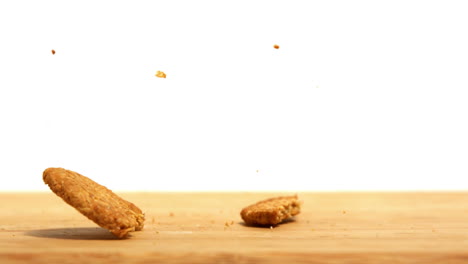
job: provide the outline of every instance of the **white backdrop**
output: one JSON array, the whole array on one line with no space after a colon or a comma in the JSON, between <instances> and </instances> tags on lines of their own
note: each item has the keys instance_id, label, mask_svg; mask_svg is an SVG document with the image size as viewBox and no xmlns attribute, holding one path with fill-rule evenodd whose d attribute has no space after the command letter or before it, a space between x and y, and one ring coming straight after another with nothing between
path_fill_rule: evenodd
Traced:
<instances>
[{"instance_id":1,"label":"white backdrop","mask_svg":"<svg viewBox=\"0 0 468 264\"><path fill-rule=\"evenodd\" d=\"M42 171L48 167L62 167L79 172L114 190L399 190L468 189L468 162L468 71L467 4L463 1L219 1L0 1L0 190L48 190L42 181ZM159 69L167 74L166 80L153 76Z\"/></svg>"}]
</instances>

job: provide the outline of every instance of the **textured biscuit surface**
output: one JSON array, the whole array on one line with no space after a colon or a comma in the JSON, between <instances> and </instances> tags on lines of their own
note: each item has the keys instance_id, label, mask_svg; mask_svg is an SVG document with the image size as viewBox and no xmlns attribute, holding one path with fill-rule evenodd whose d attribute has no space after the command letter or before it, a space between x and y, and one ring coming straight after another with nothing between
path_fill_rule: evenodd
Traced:
<instances>
[{"instance_id":1,"label":"textured biscuit surface","mask_svg":"<svg viewBox=\"0 0 468 264\"><path fill-rule=\"evenodd\" d=\"M122 238L126 237L129 232L141 230L144 225L144 215L140 209L132 203L121 198L107 188L80 174L72 171L61 168L48 168L43 173L43 179L45 183L49 185L50 189L67 203L100 226L107 229L117 237Z\"/></svg>"},{"instance_id":2,"label":"textured biscuit surface","mask_svg":"<svg viewBox=\"0 0 468 264\"><path fill-rule=\"evenodd\" d=\"M241 212L241 216L247 225L272 226L276 225L289 218L300 213L300 206L301 204L298 200L297 195L292 196L285 196L272 198L261 201L249 206L244 208Z\"/></svg>"}]
</instances>

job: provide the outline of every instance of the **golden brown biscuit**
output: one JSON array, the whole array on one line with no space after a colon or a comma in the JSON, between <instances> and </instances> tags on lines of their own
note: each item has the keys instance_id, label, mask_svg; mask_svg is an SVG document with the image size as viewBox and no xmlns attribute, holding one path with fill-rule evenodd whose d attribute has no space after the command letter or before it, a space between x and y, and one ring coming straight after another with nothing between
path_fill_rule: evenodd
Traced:
<instances>
[{"instance_id":1,"label":"golden brown biscuit","mask_svg":"<svg viewBox=\"0 0 468 264\"><path fill-rule=\"evenodd\" d=\"M144 225L144 215L140 209L132 203L124 200L107 188L80 174L72 171L61 168L48 168L43 173L43 179L45 183L49 185L50 189L67 203L100 226L107 229L117 237L122 238L132 231L138 231L142 229Z\"/></svg>"},{"instance_id":2,"label":"golden brown biscuit","mask_svg":"<svg viewBox=\"0 0 468 264\"><path fill-rule=\"evenodd\" d=\"M157 71L155 75L157 77L162 78L166 78L166 74L165 73L161 71Z\"/></svg>"},{"instance_id":3,"label":"golden brown biscuit","mask_svg":"<svg viewBox=\"0 0 468 264\"><path fill-rule=\"evenodd\" d=\"M258 202L243 209L240 213L242 218L247 225L274 226L291 217L300 213L300 207L301 203L297 200L297 195L292 196L288 196L278 197L272 198Z\"/></svg>"}]
</instances>

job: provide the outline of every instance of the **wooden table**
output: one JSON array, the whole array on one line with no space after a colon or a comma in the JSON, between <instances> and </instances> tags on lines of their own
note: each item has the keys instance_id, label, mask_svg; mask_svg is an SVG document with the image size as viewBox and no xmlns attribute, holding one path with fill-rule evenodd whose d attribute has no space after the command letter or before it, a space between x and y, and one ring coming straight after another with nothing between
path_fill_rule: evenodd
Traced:
<instances>
[{"instance_id":1,"label":"wooden table","mask_svg":"<svg viewBox=\"0 0 468 264\"><path fill-rule=\"evenodd\" d=\"M301 213L294 220L271 229L245 226L239 215L241 208L258 200L287 193L120 193L122 197L136 204L146 212L146 221L144 231L134 232L130 238L121 240L115 238L105 230L98 227L51 192L47 193L0 193L0 263L92 263L96 262L113 263L148 263L152 262L175 263L353 263L468 263L468 192L390 193L299 193L299 198L304 202Z\"/></svg>"}]
</instances>

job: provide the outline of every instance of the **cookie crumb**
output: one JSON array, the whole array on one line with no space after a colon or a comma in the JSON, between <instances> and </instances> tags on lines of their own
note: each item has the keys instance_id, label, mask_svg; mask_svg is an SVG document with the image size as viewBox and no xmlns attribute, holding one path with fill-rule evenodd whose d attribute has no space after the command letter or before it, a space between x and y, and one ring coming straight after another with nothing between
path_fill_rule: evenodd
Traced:
<instances>
[{"instance_id":1,"label":"cookie crumb","mask_svg":"<svg viewBox=\"0 0 468 264\"><path fill-rule=\"evenodd\" d=\"M155 75L157 77L162 78L166 78L166 74L165 73L161 71L157 71Z\"/></svg>"},{"instance_id":2,"label":"cookie crumb","mask_svg":"<svg viewBox=\"0 0 468 264\"><path fill-rule=\"evenodd\" d=\"M174 213L172 212L170 212L169 216L172 217L174 216Z\"/></svg>"},{"instance_id":3,"label":"cookie crumb","mask_svg":"<svg viewBox=\"0 0 468 264\"><path fill-rule=\"evenodd\" d=\"M56 53L54 49L51 50L52 55L56 55L54 54Z\"/></svg>"},{"instance_id":4,"label":"cookie crumb","mask_svg":"<svg viewBox=\"0 0 468 264\"><path fill-rule=\"evenodd\" d=\"M273 47L276 49L279 49L280 48L279 45L275 44Z\"/></svg>"},{"instance_id":5,"label":"cookie crumb","mask_svg":"<svg viewBox=\"0 0 468 264\"><path fill-rule=\"evenodd\" d=\"M344 210L343 209L342 214L346 214L346 211Z\"/></svg>"}]
</instances>

